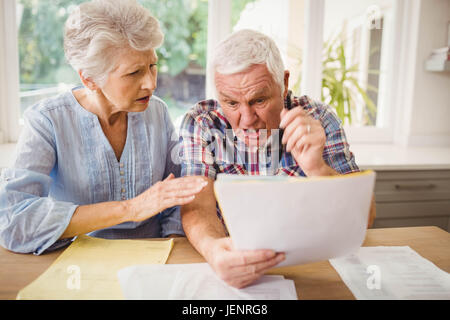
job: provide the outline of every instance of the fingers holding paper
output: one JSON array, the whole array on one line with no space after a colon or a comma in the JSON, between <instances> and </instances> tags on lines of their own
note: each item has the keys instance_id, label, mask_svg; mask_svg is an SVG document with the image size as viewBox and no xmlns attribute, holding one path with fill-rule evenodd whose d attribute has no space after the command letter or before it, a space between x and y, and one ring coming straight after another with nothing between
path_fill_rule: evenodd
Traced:
<instances>
[{"instance_id":1,"label":"fingers holding paper","mask_svg":"<svg viewBox=\"0 0 450 320\"><path fill-rule=\"evenodd\" d=\"M252 283L262 276L266 271L274 267L285 259L284 253L277 253L272 250L234 250L231 238L222 238L216 240L211 252L213 253L209 259L210 264L220 278L229 285L238 288L242 288Z\"/></svg>"}]
</instances>

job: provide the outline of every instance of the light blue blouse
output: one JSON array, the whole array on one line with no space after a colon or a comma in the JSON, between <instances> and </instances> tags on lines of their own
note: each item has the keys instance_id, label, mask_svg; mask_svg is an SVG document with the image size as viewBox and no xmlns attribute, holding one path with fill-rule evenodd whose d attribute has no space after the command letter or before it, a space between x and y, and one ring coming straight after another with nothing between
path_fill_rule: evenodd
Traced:
<instances>
[{"instance_id":1,"label":"light blue blouse","mask_svg":"<svg viewBox=\"0 0 450 320\"><path fill-rule=\"evenodd\" d=\"M57 248L68 243L70 239L58 240L67 227L77 206L110 201L118 201L132 198L140 194L171 173L178 177L181 171L178 160L178 137L175 133L165 103L157 97L152 97L146 110L138 113L128 112L128 128L126 142L119 162L101 127L97 116L83 108L74 97L72 91L82 87L78 87L56 97L45 100L31 107L24 113L25 125L17 146L17 152L13 166L3 170L0 179L0 245L15 252L40 254L45 251ZM171 234L184 235L180 219L179 207L172 207L143 222L128 222L90 233L91 236L106 238L134 238L165 237Z\"/></svg>"}]
</instances>

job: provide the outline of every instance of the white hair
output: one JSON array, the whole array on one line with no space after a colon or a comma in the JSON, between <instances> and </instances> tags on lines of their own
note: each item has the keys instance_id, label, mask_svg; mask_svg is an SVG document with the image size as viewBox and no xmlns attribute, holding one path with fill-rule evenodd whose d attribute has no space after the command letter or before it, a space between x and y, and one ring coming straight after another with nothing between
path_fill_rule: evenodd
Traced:
<instances>
[{"instance_id":1,"label":"white hair","mask_svg":"<svg viewBox=\"0 0 450 320\"><path fill-rule=\"evenodd\" d=\"M280 87L282 94L285 88L284 79L284 64L282 60L280 52L274 41L269 37L262 33L254 30L244 29L233 33L225 39L216 47L212 61L209 68L214 90L216 90L215 83L215 72L226 75L238 73L246 70L253 65L265 64L268 70L271 74L274 80Z\"/></svg>"},{"instance_id":2,"label":"white hair","mask_svg":"<svg viewBox=\"0 0 450 320\"><path fill-rule=\"evenodd\" d=\"M72 12L65 25L64 48L66 58L70 64L77 72L81 70L83 77L93 79L99 87L104 84L109 74L115 67L115 59L121 49L131 48L140 51L155 49L162 45L164 37L158 20L151 15L149 11L133 0L93 0L89 2L83 3Z\"/></svg>"}]
</instances>

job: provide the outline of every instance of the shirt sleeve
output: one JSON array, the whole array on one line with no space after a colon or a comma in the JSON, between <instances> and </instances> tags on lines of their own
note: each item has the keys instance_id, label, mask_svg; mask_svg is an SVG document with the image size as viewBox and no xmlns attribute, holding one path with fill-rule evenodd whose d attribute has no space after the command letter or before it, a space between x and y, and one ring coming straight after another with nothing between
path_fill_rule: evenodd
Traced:
<instances>
[{"instance_id":1,"label":"shirt sleeve","mask_svg":"<svg viewBox=\"0 0 450 320\"><path fill-rule=\"evenodd\" d=\"M54 136L51 123L41 112L31 109L24 114L25 126L18 143L14 165L10 168L3 170L0 179L0 244L7 249L15 252L40 254L47 250L58 248L68 243L70 239L58 240L67 227L77 206L72 203L57 201L48 196L52 181L51 173L56 163L56 149Z\"/></svg>"},{"instance_id":2,"label":"shirt sleeve","mask_svg":"<svg viewBox=\"0 0 450 320\"><path fill-rule=\"evenodd\" d=\"M179 151L181 163L181 176L204 176L215 180L217 172L215 168L215 163L213 151L213 145L211 135L211 131L207 129L203 123L203 119L200 115L197 119L191 113L187 113L182 122L180 129L180 149Z\"/></svg>"},{"instance_id":3,"label":"shirt sleeve","mask_svg":"<svg viewBox=\"0 0 450 320\"><path fill-rule=\"evenodd\" d=\"M166 164L164 178L166 178L172 172L176 177L180 177L180 170L179 147L178 136L171 121L165 106L164 111L164 119L167 130L167 138L168 144L166 159ZM161 236L166 237L172 234L176 234L186 236L182 227L179 205L162 211L159 216L161 228Z\"/></svg>"},{"instance_id":4,"label":"shirt sleeve","mask_svg":"<svg viewBox=\"0 0 450 320\"><path fill-rule=\"evenodd\" d=\"M324 107L320 118L326 134L326 142L324 147L323 156L326 163L332 168L341 174L346 174L360 171L355 161L354 155L350 150L343 127L342 122L334 113L330 111L328 106Z\"/></svg>"},{"instance_id":5,"label":"shirt sleeve","mask_svg":"<svg viewBox=\"0 0 450 320\"><path fill-rule=\"evenodd\" d=\"M183 230L181 221L180 208L179 206L175 206L167 209L160 213L161 235L161 237L167 237L173 234L182 235L180 236L185 236L184 230Z\"/></svg>"}]
</instances>

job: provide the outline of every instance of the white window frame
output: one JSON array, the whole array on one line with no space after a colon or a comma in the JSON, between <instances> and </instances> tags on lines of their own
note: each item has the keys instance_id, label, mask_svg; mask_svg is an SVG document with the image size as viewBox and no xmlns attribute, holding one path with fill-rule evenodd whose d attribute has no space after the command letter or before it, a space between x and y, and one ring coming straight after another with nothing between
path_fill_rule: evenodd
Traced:
<instances>
[{"instance_id":1,"label":"white window frame","mask_svg":"<svg viewBox=\"0 0 450 320\"><path fill-rule=\"evenodd\" d=\"M394 115L392 120L393 125L393 142L398 145L407 146L410 132L413 104L414 84L415 80L418 40L420 13L422 0L398 0L396 16L397 22L395 57L396 65L395 63L392 70L395 75L395 81L392 82L392 90L396 93L392 98L391 103L397 108L393 108Z\"/></svg>"},{"instance_id":2,"label":"white window frame","mask_svg":"<svg viewBox=\"0 0 450 320\"><path fill-rule=\"evenodd\" d=\"M20 110L20 104L19 91L20 93L18 42L18 36L16 20L16 0L2 0L0 3L0 48L4 48L0 53L0 143L9 143L16 142L19 136L21 127L19 126Z\"/></svg>"},{"instance_id":3,"label":"white window frame","mask_svg":"<svg viewBox=\"0 0 450 320\"><path fill-rule=\"evenodd\" d=\"M215 48L231 31L231 0L208 0L208 14L207 49L207 55L206 82L205 88L206 92L206 98L213 97L215 93L214 92L211 70L210 69L210 62Z\"/></svg>"},{"instance_id":4,"label":"white window frame","mask_svg":"<svg viewBox=\"0 0 450 320\"><path fill-rule=\"evenodd\" d=\"M302 61L302 79L300 87L301 96L305 94L320 101L322 85L322 55L323 43L324 21L324 16L325 0L306 0L304 16L305 24L305 40Z\"/></svg>"}]
</instances>

